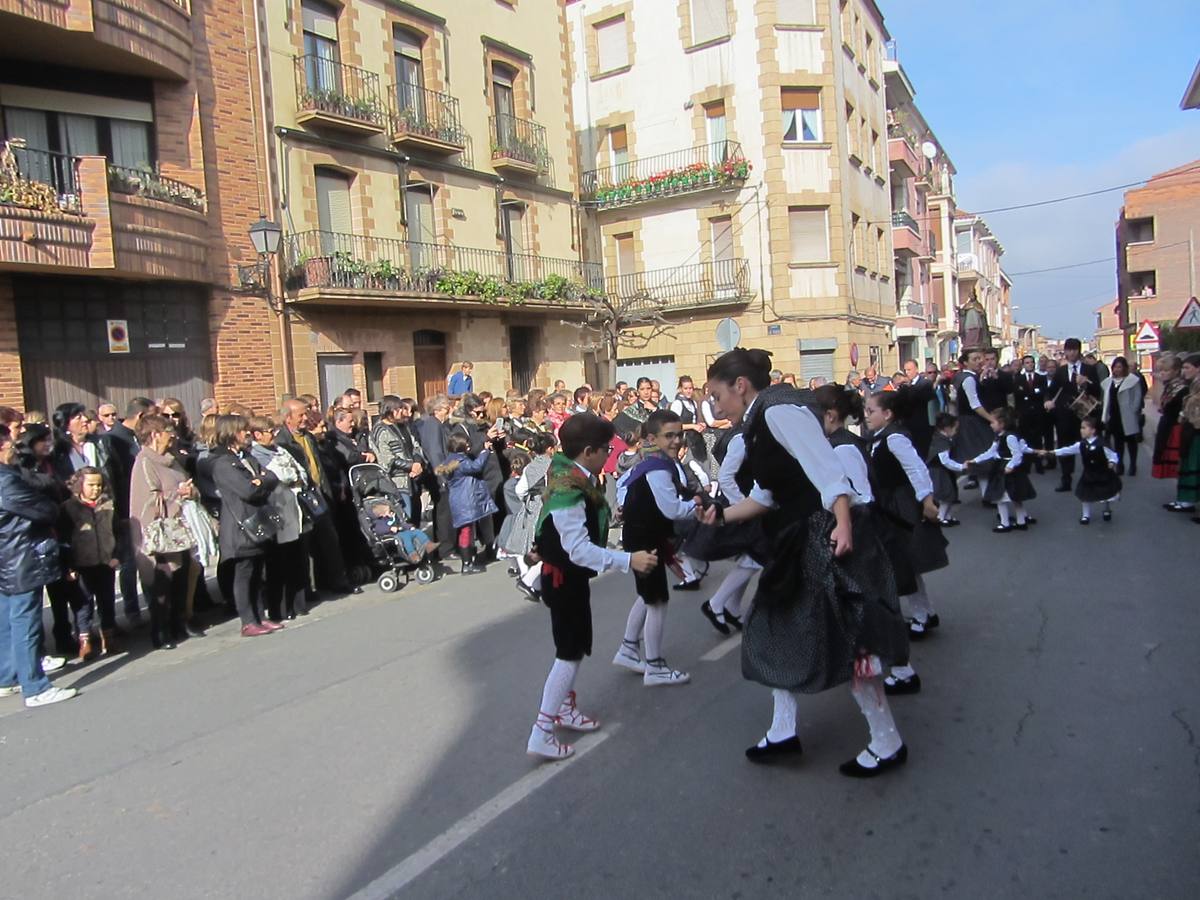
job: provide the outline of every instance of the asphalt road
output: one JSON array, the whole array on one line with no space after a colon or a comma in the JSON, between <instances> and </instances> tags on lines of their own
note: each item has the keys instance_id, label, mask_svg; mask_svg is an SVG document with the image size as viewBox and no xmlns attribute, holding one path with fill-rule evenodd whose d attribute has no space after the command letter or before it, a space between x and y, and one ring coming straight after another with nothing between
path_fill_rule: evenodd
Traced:
<instances>
[{"instance_id":1,"label":"asphalt road","mask_svg":"<svg viewBox=\"0 0 1200 900\"><path fill-rule=\"evenodd\" d=\"M229 622L171 652L127 652L55 678L83 689L76 701L27 712L16 698L0 700L0 896L331 898L381 896L432 898L634 897L647 898L881 897L1194 898L1200 895L1200 716L1196 658L1200 527L1159 509L1171 486L1133 478L1112 522L1080 527L1074 497L1055 493L1047 475L1032 506L1041 522L1028 532L995 536L975 494L951 535L952 566L928 579L944 625L915 651L925 690L892 703L911 756L905 769L866 783L846 780L835 769L866 743L866 726L845 688L804 699L800 707L805 756L795 765L757 768L741 755L770 722L769 693L741 679L736 641L723 642L697 611L702 595L676 595L667 625L667 659L694 675L687 687L644 689L636 676L610 666L631 597L629 576L608 575L594 584L596 656L584 663L578 686L582 707L607 725L576 743L582 754L566 764L535 764L523 749L552 652L547 613L517 596L499 565L486 575L325 603L299 627L246 641Z\"/></svg>"}]
</instances>

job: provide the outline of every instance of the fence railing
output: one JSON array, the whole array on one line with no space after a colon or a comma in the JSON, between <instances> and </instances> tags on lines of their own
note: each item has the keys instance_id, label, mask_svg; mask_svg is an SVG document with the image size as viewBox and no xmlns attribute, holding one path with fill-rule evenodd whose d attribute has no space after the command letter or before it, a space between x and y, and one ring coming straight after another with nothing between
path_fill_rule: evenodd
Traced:
<instances>
[{"instance_id":1,"label":"fence railing","mask_svg":"<svg viewBox=\"0 0 1200 900\"><path fill-rule=\"evenodd\" d=\"M925 307L920 303L907 301L900 304L900 313L903 315L916 318L925 318Z\"/></svg>"},{"instance_id":2,"label":"fence railing","mask_svg":"<svg viewBox=\"0 0 1200 900\"><path fill-rule=\"evenodd\" d=\"M720 141L705 145L637 159L600 169L585 171L581 179L581 198L600 207L613 207L742 182L750 175L751 164L743 156L740 144L734 141Z\"/></svg>"},{"instance_id":3,"label":"fence railing","mask_svg":"<svg viewBox=\"0 0 1200 900\"><path fill-rule=\"evenodd\" d=\"M323 112L382 128L385 123L385 105L380 95L378 75L370 71L313 54L306 54L294 57L294 70L298 112Z\"/></svg>"},{"instance_id":4,"label":"fence railing","mask_svg":"<svg viewBox=\"0 0 1200 900\"><path fill-rule=\"evenodd\" d=\"M918 222L910 213L905 210L896 210L892 212L892 223L893 227L907 227L919 235L920 229Z\"/></svg>"},{"instance_id":5,"label":"fence railing","mask_svg":"<svg viewBox=\"0 0 1200 900\"><path fill-rule=\"evenodd\" d=\"M600 292L603 287L600 264L522 253L313 230L287 236L284 241L288 288L317 287L445 294L450 296L477 297L484 301L572 303L581 299L585 292Z\"/></svg>"},{"instance_id":6,"label":"fence railing","mask_svg":"<svg viewBox=\"0 0 1200 900\"><path fill-rule=\"evenodd\" d=\"M11 155L0 175L0 203L48 212L59 211L82 215L82 207L79 174L79 157L7 144L4 152Z\"/></svg>"},{"instance_id":7,"label":"fence railing","mask_svg":"<svg viewBox=\"0 0 1200 900\"><path fill-rule=\"evenodd\" d=\"M418 134L446 143L461 146L466 144L466 134L461 125L458 99L448 94L438 92L405 82L398 82L390 86L388 93L392 133Z\"/></svg>"},{"instance_id":8,"label":"fence railing","mask_svg":"<svg viewBox=\"0 0 1200 900\"><path fill-rule=\"evenodd\" d=\"M507 158L517 160L532 166L536 166L539 172L549 171L550 156L547 147L545 128L536 122L510 115L495 115L490 117L492 159Z\"/></svg>"},{"instance_id":9,"label":"fence railing","mask_svg":"<svg viewBox=\"0 0 1200 900\"><path fill-rule=\"evenodd\" d=\"M641 308L654 308L662 310L743 303L753 298L754 293L750 286L749 263L743 259L725 259L664 269L613 276L606 279L606 290L625 310L632 311Z\"/></svg>"},{"instance_id":10,"label":"fence railing","mask_svg":"<svg viewBox=\"0 0 1200 900\"><path fill-rule=\"evenodd\" d=\"M155 171L125 167L108 164L108 183L111 191L158 200L200 212L205 211L205 197L202 191L179 180L164 176Z\"/></svg>"}]
</instances>

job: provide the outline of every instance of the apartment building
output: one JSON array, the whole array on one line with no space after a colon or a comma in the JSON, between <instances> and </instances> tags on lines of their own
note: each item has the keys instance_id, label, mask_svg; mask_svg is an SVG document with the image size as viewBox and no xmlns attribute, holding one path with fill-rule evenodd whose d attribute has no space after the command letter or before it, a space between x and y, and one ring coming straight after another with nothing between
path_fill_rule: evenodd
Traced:
<instances>
[{"instance_id":1,"label":"apartment building","mask_svg":"<svg viewBox=\"0 0 1200 900\"><path fill-rule=\"evenodd\" d=\"M1104 361L1109 362L1115 357L1126 355L1127 342L1119 321L1119 301L1109 301L1094 310L1095 324L1092 347Z\"/></svg>"},{"instance_id":2,"label":"apartment building","mask_svg":"<svg viewBox=\"0 0 1200 900\"><path fill-rule=\"evenodd\" d=\"M1144 186L1126 191L1115 230L1117 250L1118 320L1128 347L1141 322L1149 320L1174 324L1183 311L1189 297L1196 295L1199 277L1195 257L1196 226L1200 219L1200 159L1152 177Z\"/></svg>"},{"instance_id":3,"label":"apartment building","mask_svg":"<svg viewBox=\"0 0 1200 900\"><path fill-rule=\"evenodd\" d=\"M326 403L348 386L357 385L374 404L384 392L423 397L444 389L448 370L460 359L475 362L475 385L496 392L564 379L577 385L583 377L580 330L569 323L583 318L584 294L602 288L599 263L580 263L580 232L575 203L576 167L563 8L556 0L525 0L474 2L374 0L261 0L265 89L273 135L275 211L283 228L281 269L286 341L281 382L287 391L316 393Z\"/></svg>"},{"instance_id":4,"label":"apartment building","mask_svg":"<svg viewBox=\"0 0 1200 900\"><path fill-rule=\"evenodd\" d=\"M1001 351L1002 362L1010 359L1014 349L1011 333L1011 281L1003 271L1000 260L1005 250L983 218L960 209L954 218L954 250L957 268L958 302L959 309L974 298L985 310L991 335L991 345Z\"/></svg>"},{"instance_id":5,"label":"apartment building","mask_svg":"<svg viewBox=\"0 0 1200 900\"><path fill-rule=\"evenodd\" d=\"M0 0L0 135L4 139L0 189L0 403L47 410L67 400L124 402L136 394L177 395L194 410L202 397L223 394L232 376L243 398L264 400L273 394L269 371L232 371L224 363L240 359L243 335L262 336L272 325L261 300L235 291L230 272L250 255L245 229L257 214L251 125L245 102L248 84L239 2L212 0L194 14L186 0L53 0ZM217 184L216 159L240 174L220 205L208 201Z\"/></svg>"},{"instance_id":6,"label":"apartment building","mask_svg":"<svg viewBox=\"0 0 1200 900\"><path fill-rule=\"evenodd\" d=\"M925 362L939 360L938 333L946 303L943 294L935 294L933 271L935 260L934 222L941 216L929 202L937 161L953 169L936 136L915 103L916 91L898 58L895 42L888 42L883 66L886 84L888 153L890 173L896 309L895 339L900 363L912 358L924 367ZM946 271L944 262L938 288L945 291ZM956 327L952 315L948 321L949 329ZM954 275L954 267L950 267L951 279Z\"/></svg>"},{"instance_id":7,"label":"apartment building","mask_svg":"<svg viewBox=\"0 0 1200 900\"><path fill-rule=\"evenodd\" d=\"M618 371L624 379L648 373L670 390L680 374L699 378L720 350L716 326L728 317L737 323L741 345L769 348L779 369L807 377L843 378L852 364L897 365L891 330L896 318L882 49L890 36L873 0L568 0L566 4L573 78L573 105L580 163L585 253L603 264L606 290L617 308L635 320L652 310L663 318L656 327L631 328L619 353Z\"/></svg>"}]
</instances>

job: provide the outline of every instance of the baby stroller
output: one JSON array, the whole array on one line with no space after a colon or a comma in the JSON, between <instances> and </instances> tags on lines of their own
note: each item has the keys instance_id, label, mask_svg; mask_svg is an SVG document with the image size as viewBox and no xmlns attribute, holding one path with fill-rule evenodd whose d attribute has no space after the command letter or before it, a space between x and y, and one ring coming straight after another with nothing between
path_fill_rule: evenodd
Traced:
<instances>
[{"instance_id":1,"label":"baby stroller","mask_svg":"<svg viewBox=\"0 0 1200 900\"><path fill-rule=\"evenodd\" d=\"M385 570L377 577L377 585L386 592L397 591L401 585L400 576L404 577L405 583L415 575L419 584L428 584L435 580L436 574L424 548L419 551L419 557L413 558L406 553L399 535L382 536L376 531L372 511L373 507L385 504L403 525L403 534L417 534L423 537L428 547L428 537L417 529L411 528L404 519L404 507L401 492L378 464L360 464L350 467L349 474L352 497L361 531L376 563Z\"/></svg>"}]
</instances>

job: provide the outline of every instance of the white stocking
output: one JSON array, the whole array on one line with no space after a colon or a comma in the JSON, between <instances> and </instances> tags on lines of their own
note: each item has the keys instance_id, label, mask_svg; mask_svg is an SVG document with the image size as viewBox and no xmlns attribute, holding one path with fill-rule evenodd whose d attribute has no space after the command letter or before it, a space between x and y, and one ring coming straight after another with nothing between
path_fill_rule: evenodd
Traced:
<instances>
[{"instance_id":1,"label":"white stocking","mask_svg":"<svg viewBox=\"0 0 1200 900\"><path fill-rule=\"evenodd\" d=\"M1011 518L1011 508L1012 504L1008 501L1000 501L997 506L1001 525L1008 528L1012 523Z\"/></svg>"},{"instance_id":2,"label":"white stocking","mask_svg":"<svg viewBox=\"0 0 1200 900\"><path fill-rule=\"evenodd\" d=\"M534 590L540 590L540 581L542 570L542 563L539 562L531 566L525 565L521 557L517 557L518 561L518 565L521 571L519 578L522 583Z\"/></svg>"},{"instance_id":3,"label":"white stocking","mask_svg":"<svg viewBox=\"0 0 1200 900\"><path fill-rule=\"evenodd\" d=\"M556 717L573 686L580 665L580 661L568 661L556 658L545 683L540 708L539 722L544 723L549 719Z\"/></svg>"},{"instance_id":4,"label":"white stocking","mask_svg":"<svg viewBox=\"0 0 1200 900\"><path fill-rule=\"evenodd\" d=\"M662 658L662 645L667 607L666 603L659 603L645 607L645 652L647 661Z\"/></svg>"},{"instance_id":5,"label":"white stocking","mask_svg":"<svg viewBox=\"0 0 1200 900\"><path fill-rule=\"evenodd\" d=\"M902 742L891 713L881 678L874 677L867 679L856 679L852 682L851 691L867 721L870 733L869 750L880 757L888 757L898 751ZM865 752L858 757L861 764L874 767L876 761Z\"/></svg>"},{"instance_id":6,"label":"white stocking","mask_svg":"<svg viewBox=\"0 0 1200 900\"><path fill-rule=\"evenodd\" d=\"M1082 511L1081 516L1084 518L1091 518L1092 510L1092 504L1088 502L1082 502Z\"/></svg>"},{"instance_id":7,"label":"white stocking","mask_svg":"<svg viewBox=\"0 0 1200 900\"><path fill-rule=\"evenodd\" d=\"M922 623L926 622L934 613L934 609L929 599L923 579L920 575L916 575L916 581L917 589L914 593L900 597L902 612L906 618L914 619Z\"/></svg>"},{"instance_id":8,"label":"white stocking","mask_svg":"<svg viewBox=\"0 0 1200 900\"><path fill-rule=\"evenodd\" d=\"M640 596L638 596L631 608L627 621L624 637L626 643L636 647L640 641L647 617L648 608Z\"/></svg>"},{"instance_id":9,"label":"white stocking","mask_svg":"<svg viewBox=\"0 0 1200 900\"><path fill-rule=\"evenodd\" d=\"M773 689L772 693L774 704L772 724L766 736L767 740L773 742L780 742L796 735L797 731L796 721L798 705L796 695L791 692L780 689Z\"/></svg>"},{"instance_id":10,"label":"white stocking","mask_svg":"<svg viewBox=\"0 0 1200 900\"><path fill-rule=\"evenodd\" d=\"M709 601L713 612L719 615L727 609L734 615L739 615L740 604L746 589L754 574L754 570L737 565L729 572Z\"/></svg>"},{"instance_id":11,"label":"white stocking","mask_svg":"<svg viewBox=\"0 0 1200 900\"><path fill-rule=\"evenodd\" d=\"M915 669L908 665L903 666L892 666L890 675L897 680L904 681L910 679L916 674Z\"/></svg>"},{"instance_id":12,"label":"white stocking","mask_svg":"<svg viewBox=\"0 0 1200 900\"><path fill-rule=\"evenodd\" d=\"M694 561L685 554L679 553L676 558L682 572L683 581L688 582L694 581L701 577Z\"/></svg>"},{"instance_id":13,"label":"white stocking","mask_svg":"<svg viewBox=\"0 0 1200 900\"><path fill-rule=\"evenodd\" d=\"M1013 507L1017 524L1022 525L1026 524L1027 520L1027 513L1022 503L1014 503Z\"/></svg>"},{"instance_id":14,"label":"white stocking","mask_svg":"<svg viewBox=\"0 0 1200 900\"><path fill-rule=\"evenodd\" d=\"M939 502L938 516L941 521L947 521L951 517L952 505L950 502Z\"/></svg>"}]
</instances>

